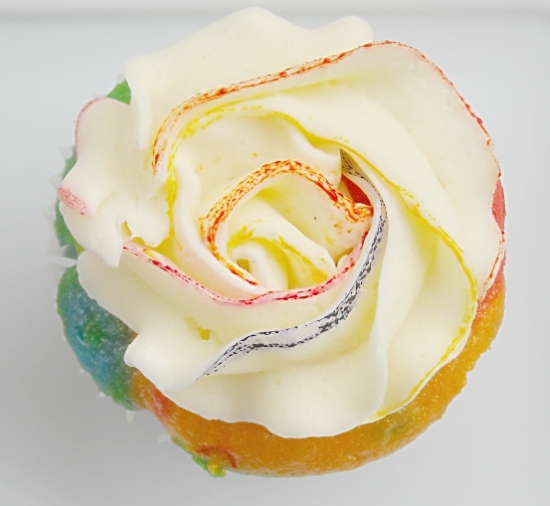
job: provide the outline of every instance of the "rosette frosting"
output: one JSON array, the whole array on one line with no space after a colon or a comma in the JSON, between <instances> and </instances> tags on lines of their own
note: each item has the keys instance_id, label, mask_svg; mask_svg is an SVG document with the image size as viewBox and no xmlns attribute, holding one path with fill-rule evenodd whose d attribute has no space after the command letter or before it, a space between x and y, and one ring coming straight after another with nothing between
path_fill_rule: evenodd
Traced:
<instances>
[{"instance_id":1,"label":"rosette frosting","mask_svg":"<svg viewBox=\"0 0 550 506\"><path fill-rule=\"evenodd\" d=\"M77 123L76 144L77 163L60 186L61 211L71 232L83 249L77 263L80 280L88 294L137 333L125 352L126 363L139 369L168 399L208 419L256 422L285 437L330 436L382 417L408 403L436 371L460 352L468 337L478 301L490 285L502 256L502 237L491 210L499 170L485 129L440 70L414 49L395 42L372 42L369 26L354 16L315 30L301 29L258 8L239 12L165 50L129 61L124 71L132 96L129 104L108 98L95 99L84 108Z\"/></svg>"}]
</instances>

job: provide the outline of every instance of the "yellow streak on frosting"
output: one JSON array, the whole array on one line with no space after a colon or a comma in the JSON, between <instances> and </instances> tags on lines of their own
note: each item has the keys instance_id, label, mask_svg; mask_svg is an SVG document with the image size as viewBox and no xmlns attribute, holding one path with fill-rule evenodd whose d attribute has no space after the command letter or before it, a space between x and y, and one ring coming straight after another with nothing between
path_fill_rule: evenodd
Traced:
<instances>
[{"instance_id":1,"label":"yellow streak on frosting","mask_svg":"<svg viewBox=\"0 0 550 506\"><path fill-rule=\"evenodd\" d=\"M397 404L392 406L387 406L386 409L376 412L371 419L371 421L377 420L385 416L398 410L413 400L436 372L442 367L456 356L462 349L469 335L473 320L476 314L478 297L477 282L472 272L468 267L463 258L463 251L442 227L435 224L420 212L420 205L417 201L413 206L410 206L411 211L425 220L428 225L443 241L449 248L456 258L467 278L469 287L468 294L468 303L465 308L462 323L458 328L446 351L441 358L439 362L426 372L422 379L411 389L408 396ZM393 184L387 180L387 183L408 199L412 198L412 194Z\"/></svg>"},{"instance_id":2,"label":"yellow streak on frosting","mask_svg":"<svg viewBox=\"0 0 550 506\"><path fill-rule=\"evenodd\" d=\"M297 260L301 265L301 273L307 280L308 285L312 286L323 283L329 276L329 272L320 269L306 256L286 241L282 236L277 238L271 242L287 254L288 257L295 261Z\"/></svg>"}]
</instances>

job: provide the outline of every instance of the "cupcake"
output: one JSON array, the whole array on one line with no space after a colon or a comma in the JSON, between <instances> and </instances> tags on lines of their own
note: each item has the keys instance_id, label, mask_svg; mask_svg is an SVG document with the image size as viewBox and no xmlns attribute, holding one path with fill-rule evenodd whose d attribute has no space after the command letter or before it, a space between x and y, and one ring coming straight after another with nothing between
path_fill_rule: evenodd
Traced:
<instances>
[{"instance_id":1,"label":"cupcake","mask_svg":"<svg viewBox=\"0 0 550 506\"><path fill-rule=\"evenodd\" d=\"M395 451L415 438L440 416L466 383L466 374L492 342L501 321L504 301L504 200L499 169L487 131L444 74L415 49L393 41L373 42L369 26L359 18L349 17L315 30L301 29L259 8L240 11L164 50L128 61L124 79L106 96L89 102L78 116L74 156L68 162L58 194L57 238L77 264L65 272L59 284L58 307L67 338L84 369L90 372L100 389L128 409L148 409L159 419L174 441L215 476L228 470L272 476L295 476L348 470Z\"/></svg>"}]
</instances>

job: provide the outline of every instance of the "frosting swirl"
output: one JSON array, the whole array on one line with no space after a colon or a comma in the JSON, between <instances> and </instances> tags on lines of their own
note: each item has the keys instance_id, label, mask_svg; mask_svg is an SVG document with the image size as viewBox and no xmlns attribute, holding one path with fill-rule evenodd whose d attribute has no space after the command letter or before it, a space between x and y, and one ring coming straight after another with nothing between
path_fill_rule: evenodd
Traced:
<instances>
[{"instance_id":1,"label":"frosting swirl","mask_svg":"<svg viewBox=\"0 0 550 506\"><path fill-rule=\"evenodd\" d=\"M207 418L256 422L285 437L333 435L384 416L409 402L436 371L460 352L470 331L478 300L491 283L502 256L502 235L492 215L492 200L499 171L486 130L438 68L415 50L395 42L370 43L370 29L359 18L347 18L317 30L300 29L260 9L246 9L163 51L132 60L124 69L133 96L129 105L107 98L94 100L83 109L76 126L77 163L60 186L61 209L68 227L85 251L78 258L79 277L86 291L137 333L124 356L174 402Z\"/></svg>"}]
</instances>

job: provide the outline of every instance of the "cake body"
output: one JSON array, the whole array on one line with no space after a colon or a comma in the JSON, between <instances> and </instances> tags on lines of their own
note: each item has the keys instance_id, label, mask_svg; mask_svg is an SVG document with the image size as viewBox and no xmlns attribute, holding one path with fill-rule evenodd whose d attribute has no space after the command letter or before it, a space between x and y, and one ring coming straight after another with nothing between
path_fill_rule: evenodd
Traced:
<instances>
[{"instance_id":1,"label":"cake body","mask_svg":"<svg viewBox=\"0 0 550 506\"><path fill-rule=\"evenodd\" d=\"M482 124L442 72L416 50L395 42L370 42L370 28L354 17L315 31L299 29L259 9L243 10L164 52L131 61L126 68L127 81L84 108L77 125L76 157L59 190L61 204L56 227L60 241L78 258L77 267L67 271L60 284L58 305L68 339L82 364L103 391L128 408L151 410L175 440L215 475L223 469L270 475L306 475L349 469L388 454L409 442L440 416L465 383L466 375L495 335L502 317L504 294L504 199L491 141ZM289 47L272 51L266 60L264 44L275 44L265 33L287 40ZM263 35L260 46L245 50L261 31ZM197 69L192 79L184 70Z\"/></svg>"}]
</instances>

